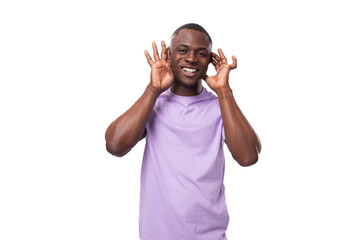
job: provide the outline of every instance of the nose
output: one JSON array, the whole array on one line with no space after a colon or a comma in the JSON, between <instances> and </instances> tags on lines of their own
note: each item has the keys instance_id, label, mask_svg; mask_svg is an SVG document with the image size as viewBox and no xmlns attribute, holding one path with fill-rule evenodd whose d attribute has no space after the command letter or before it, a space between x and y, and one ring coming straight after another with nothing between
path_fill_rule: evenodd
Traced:
<instances>
[{"instance_id":1,"label":"nose","mask_svg":"<svg viewBox=\"0 0 360 240\"><path fill-rule=\"evenodd\" d=\"M187 53L184 59L185 61L192 64L197 62L198 60L197 55L194 53L196 52L190 51L189 50L188 55Z\"/></svg>"}]
</instances>

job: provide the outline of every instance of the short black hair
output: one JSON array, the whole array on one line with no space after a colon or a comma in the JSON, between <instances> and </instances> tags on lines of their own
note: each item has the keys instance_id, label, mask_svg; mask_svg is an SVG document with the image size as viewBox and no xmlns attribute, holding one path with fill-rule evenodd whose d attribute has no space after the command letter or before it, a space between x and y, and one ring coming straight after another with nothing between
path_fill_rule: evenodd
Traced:
<instances>
[{"instance_id":1,"label":"short black hair","mask_svg":"<svg viewBox=\"0 0 360 240\"><path fill-rule=\"evenodd\" d=\"M187 23L189 24L185 24L181 26L177 29L175 31L172 36L172 38L177 35L180 31L180 30L185 29L190 29L199 31L206 34L208 36L211 46L212 44L212 40L210 36L206 30L200 25L195 23Z\"/></svg>"}]
</instances>

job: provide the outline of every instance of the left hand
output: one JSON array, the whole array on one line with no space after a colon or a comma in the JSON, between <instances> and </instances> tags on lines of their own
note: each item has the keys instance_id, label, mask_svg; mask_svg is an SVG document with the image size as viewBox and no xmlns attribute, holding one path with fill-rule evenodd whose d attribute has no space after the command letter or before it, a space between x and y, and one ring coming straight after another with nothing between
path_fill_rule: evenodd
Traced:
<instances>
[{"instance_id":1,"label":"left hand","mask_svg":"<svg viewBox=\"0 0 360 240\"><path fill-rule=\"evenodd\" d=\"M204 79L208 85L213 91L217 92L222 89L227 88L229 88L229 74L230 70L235 69L237 66L237 60L234 55L232 57L233 63L229 65L226 58L223 53L221 49L219 47L218 51L219 55L213 52L211 52L211 62L214 66L216 71L216 75L212 76L205 75Z\"/></svg>"}]
</instances>

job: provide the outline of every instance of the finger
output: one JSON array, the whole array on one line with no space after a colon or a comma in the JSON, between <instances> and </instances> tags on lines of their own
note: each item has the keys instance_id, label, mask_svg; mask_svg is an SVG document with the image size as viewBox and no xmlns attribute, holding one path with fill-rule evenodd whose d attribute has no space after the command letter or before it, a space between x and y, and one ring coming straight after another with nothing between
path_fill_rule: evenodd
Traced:
<instances>
[{"instance_id":1,"label":"finger","mask_svg":"<svg viewBox=\"0 0 360 240\"><path fill-rule=\"evenodd\" d=\"M227 63L227 60L220 47L218 50L221 60L222 63Z\"/></svg>"},{"instance_id":2,"label":"finger","mask_svg":"<svg viewBox=\"0 0 360 240\"><path fill-rule=\"evenodd\" d=\"M216 61L219 62L221 61L220 58L216 53L212 52L211 51L211 55L214 59L215 58Z\"/></svg>"},{"instance_id":3,"label":"finger","mask_svg":"<svg viewBox=\"0 0 360 240\"><path fill-rule=\"evenodd\" d=\"M216 71L219 67L219 64L213 57L211 60L212 65L216 68L215 69Z\"/></svg>"},{"instance_id":4,"label":"finger","mask_svg":"<svg viewBox=\"0 0 360 240\"><path fill-rule=\"evenodd\" d=\"M233 54L232 58L233 62L230 66L229 64L230 69L234 69L237 68L237 60L235 56Z\"/></svg>"},{"instance_id":5,"label":"finger","mask_svg":"<svg viewBox=\"0 0 360 240\"><path fill-rule=\"evenodd\" d=\"M219 63L213 58L212 57L211 62L214 66L219 65Z\"/></svg>"},{"instance_id":6,"label":"finger","mask_svg":"<svg viewBox=\"0 0 360 240\"><path fill-rule=\"evenodd\" d=\"M154 58L156 62L157 61L160 60L159 53L158 55L158 50L155 42L153 42L152 45Z\"/></svg>"},{"instance_id":7,"label":"finger","mask_svg":"<svg viewBox=\"0 0 360 240\"><path fill-rule=\"evenodd\" d=\"M164 41L161 41L162 50L161 51L161 59L165 60L166 62L167 58L167 53L166 46Z\"/></svg>"},{"instance_id":8,"label":"finger","mask_svg":"<svg viewBox=\"0 0 360 240\"><path fill-rule=\"evenodd\" d=\"M154 62L151 57L147 50L144 51L148 64L149 62L149 64L151 67Z\"/></svg>"}]
</instances>

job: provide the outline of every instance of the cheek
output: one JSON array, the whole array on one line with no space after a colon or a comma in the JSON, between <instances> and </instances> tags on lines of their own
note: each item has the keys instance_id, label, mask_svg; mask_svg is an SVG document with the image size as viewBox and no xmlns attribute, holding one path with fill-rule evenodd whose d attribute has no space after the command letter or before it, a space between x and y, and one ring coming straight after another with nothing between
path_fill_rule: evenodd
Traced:
<instances>
[{"instance_id":1,"label":"cheek","mask_svg":"<svg viewBox=\"0 0 360 240\"><path fill-rule=\"evenodd\" d=\"M206 74L209 64L209 62L205 61L207 62L204 62L203 66L204 66L203 70Z\"/></svg>"},{"instance_id":2,"label":"cheek","mask_svg":"<svg viewBox=\"0 0 360 240\"><path fill-rule=\"evenodd\" d=\"M206 67L203 72L202 74L203 76L207 75L207 71L208 67Z\"/></svg>"},{"instance_id":3,"label":"cheek","mask_svg":"<svg viewBox=\"0 0 360 240\"><path fill-rule=\"evenodd\" d=\"M182 60L182 59L181 57L171 56L170 61L170 66L173 67L179 64Z\"/></svg>"}]
</instances>

